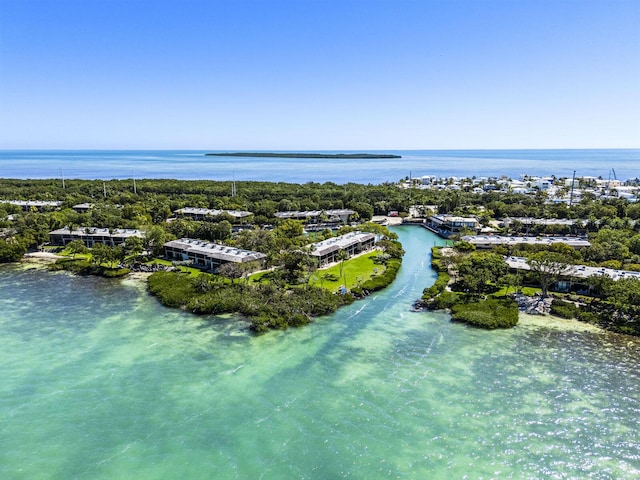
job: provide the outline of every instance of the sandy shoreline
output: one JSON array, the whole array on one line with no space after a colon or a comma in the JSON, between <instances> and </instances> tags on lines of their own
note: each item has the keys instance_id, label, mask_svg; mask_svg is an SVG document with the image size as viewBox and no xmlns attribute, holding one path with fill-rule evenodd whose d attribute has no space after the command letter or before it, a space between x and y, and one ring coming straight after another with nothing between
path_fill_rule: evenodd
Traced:
<instances>
[{"instance_id":1,"label":"sandy shoreline","mask_svg":"<svg viewBox=\"0 0 640 480\"><path fill-rule=\"evenodd\" d=\"M595 325L591 324L574 319L567 319L552 315L533 315L522 312L519 312L518 326L529 327L544 327L567 331L585 332L604 333L609 331Z\"/></svg>"},{"instance_id":2,"label":"sandy shoreline","mask_svg":"<svg viewBox=\"0 0 640 480\"><path fill-rule=\"evenodd\" d=\"M34 266L41 266L43 267L49 264L54 263L61 258L69 258L64 256L59 255L49 252L42 252L30 252L25 254L22 259L22 264L30 264ZM148 278L152 273L150 272L130 272L128 275L121 278L138 282L146 282Z\"/></svg>"},{"instance_id":3,"label":"sandy shoreline","mask_svg":"<svg viewBox=\"0 0 640 480\"><path fill-rule=\"evenodd\" d=\"M57 260L65 257L49 252L39 251L37 252L32 252L26 253L23 257L23 261L27 262L48 263L53 263Z\"/></svg>"}]
</instances>

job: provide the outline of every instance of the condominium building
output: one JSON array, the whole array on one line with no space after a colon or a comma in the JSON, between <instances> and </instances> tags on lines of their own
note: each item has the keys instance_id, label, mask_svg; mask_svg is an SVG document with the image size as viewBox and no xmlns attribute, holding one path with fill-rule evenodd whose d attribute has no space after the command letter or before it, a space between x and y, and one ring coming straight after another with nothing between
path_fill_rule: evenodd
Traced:
<instances>
[{"instance_id":1,"label":"condominium building","mask_svg":"<svg viewBox=\"0 0 640 480\"><path fill-rule=\"evenodd\" d=\"M110 246L115 246L123 244L130 237L137 237L144 238L145 233L139 230L131 229L115 229L88 227L83 227L71 230L67 227L59 229L49 232L50 243L53 245L60 245L65 246L70 242L76 240L81 240L86 246L90 248L95 244L99 243Z\"/></svg>"},{"instance_id":2,"label":"condominium building","mask_svg":"<svg viewBox=\"0 0 640 480\"><path fill-rule=\"evenodd\" d=\"M266 259L266 255L262 253L253 251L240 249L228 246L217 244L202 240L187 238L180 239L171 241L164 244L164 249L165 257L170 260L185 261L191 261L194 266L207 270L214 270L219 266L230 262L237 263L245 263L253 261L257 261L262 267Z\"/></svg>"},{"instance_id":3,"label":"condominium building","mask_svg":"<svg viewBox=\"0 0 640 480\"><path fill-rule=\"evenodd\" d=\"M372 233L360 232L350 232L350 233L318 242L311 245L312 250L311 255L317 259L320 267L338 261L338 251L345 251L349 256L368 251L374 248L376 236Z\"/></svg>"}]
</instances>

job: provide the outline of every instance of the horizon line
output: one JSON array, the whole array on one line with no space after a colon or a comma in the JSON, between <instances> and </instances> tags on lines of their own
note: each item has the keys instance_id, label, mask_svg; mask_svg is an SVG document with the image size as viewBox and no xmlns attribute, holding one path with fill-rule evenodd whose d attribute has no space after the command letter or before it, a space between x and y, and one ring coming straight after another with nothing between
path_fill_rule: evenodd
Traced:
<instances>
[{"instance_id":1,"label":"horizon line","mask_svg":"<svg viewBox=\"0 0 640 480\"><path fill-rule=\"evenodd\" d=\"M634 147L558 147L504 148L405 148L369 148L357 149L353 148L341 149L324 148L322 149L262 149L258 148L254 149L235 149L213 148L209 149L199 148L158 148L146 147L126 148L122 147L104 148L30 148L0 148L0 151L191 151L198 152L202 151L244 153L277 152L295 153L318 152L359 152L374 151L378 152L409 151L521 151L544 150L640 150L640 146Z\"/></svg>"}]
</instances>

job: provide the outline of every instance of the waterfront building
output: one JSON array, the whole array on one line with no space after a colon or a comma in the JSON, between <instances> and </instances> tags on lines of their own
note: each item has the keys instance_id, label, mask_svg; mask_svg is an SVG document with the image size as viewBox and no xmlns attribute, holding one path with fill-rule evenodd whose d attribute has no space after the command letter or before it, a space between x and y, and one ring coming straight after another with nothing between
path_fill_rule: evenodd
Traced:
<instances>
[{"instance_id":1,"label":"waterfront building","mask_svg":"<svg viewBox=\"0 0 640 480\"><path fill-rule=\"evenodd\" d=\"M90 248L95 244L99 243L110 246L115 246L124 244L129 237L135 237L144 238L145 233L139 230L131 229L115 229L88 227L71 230L67 227L49 232L50 244L65 246L72 241L77 240L81 240L86 246Z\"/></svg>"},{"instance_id":2,"label":"waterfront building","mask_svg":"<svg viewBox=\"0 0 640 480\"><path fill-rule=\"evenodd\" d=\"M463 217L445 214L429 216L425 225L426 227L443 237L447 238L465 231L471 231L477 233L480 229L479 221L473 217Z\"/></svg>"},{"instance_id":3,"label":"waterfront building","mask_svg":"<svg viewBox=\"0 0 640 480\"><path fill-rule=\"evenodd\" d=\"M640 272L614 269L602 267L594 267L582 265L567 265L559 280L554 283L552 290L563 292L567 292L577 288L578 293L588 293L590 289L589 282L584 281L593 276L603 276L608 277L615 281L622 279L635 279L640 280ZM504 259L510 269L528 271L531 269L525 257L508 256Z\"/></svg>"},{"instance_id":4,"label":"waterfront building","mask_svg":"<svg viewBox=\"0 0 640 480\"><path fill-rule=\"evenodd\" d=\"M245 263L255 261L259 262L260 266L264 266L266 259L266 255L262 253L253 251L240 249L228 246L217 244L202 240L187 238L183 238L164 243L164 249L165 257L170 260L183 261L189 261L196 267L206 270L214 270L221 265L228 263Z\"/></svg>"},{"instance_id":5,"label":"waterfront building","mask_svg":"<svg viewBox=\"0 0 640 480\"><path fill-rule=\"evenodd\" d=\"M311 255L318 260L318 266L321 267L338 261L338 252L344 251L350 256L374 249L376 237L373 233L359 232L351 232L346 234L311 244Z\"/></svg>"}]
</instances>

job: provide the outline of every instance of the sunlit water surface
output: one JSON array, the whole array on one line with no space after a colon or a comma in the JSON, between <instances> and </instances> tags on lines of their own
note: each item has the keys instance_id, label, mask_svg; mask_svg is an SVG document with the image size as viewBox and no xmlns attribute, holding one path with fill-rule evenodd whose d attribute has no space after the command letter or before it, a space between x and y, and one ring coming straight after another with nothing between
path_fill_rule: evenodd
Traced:
<instances>
[{"instance_id":1,"label":"sunlit water surface","mask_svg":"<svg viewBox=\"0 0 640 480\"><path fill-rule=\"evenodd\" d=\"M397 150L371 153L391 153L403 157L395 159L345 159L335 158L313 159L284 158L220 157L205 156L206 151L116 151L0 150L0 178L132 179L157 178L264 181L301 183L320 182L375 184L397 181L405 176L470 177L507 176L518 179L521 175L552 175L570 178L575 170L577 176L591 176L624 180L640 176L640 149L605 149L571 150ZM331 151L314 153L344 153ZM144 181L138 186L144 190Z\"/></svg>"},{"instance_id":2,"label":"sunlit water surface","mask_svg":"<svg viewBox=\"0 0 640 480\"><path fill-rule=\"evenodd\" d=\"M254 336L234 318L197 317L160 306L138 282L76 277L28 266L0 267L0 479L161 479L408 478L412 479L495 478L533 479L554 478L632 479L640 477L640 344L633 338L528 322L508 331L483 331L451 323L446 314L411 312L411 304L435 276L429 268L429 247L438 240L425 230L415 227L397 228L407 252L400 275L392 287L303 328Z\"/></svg>"}]
</instances>

